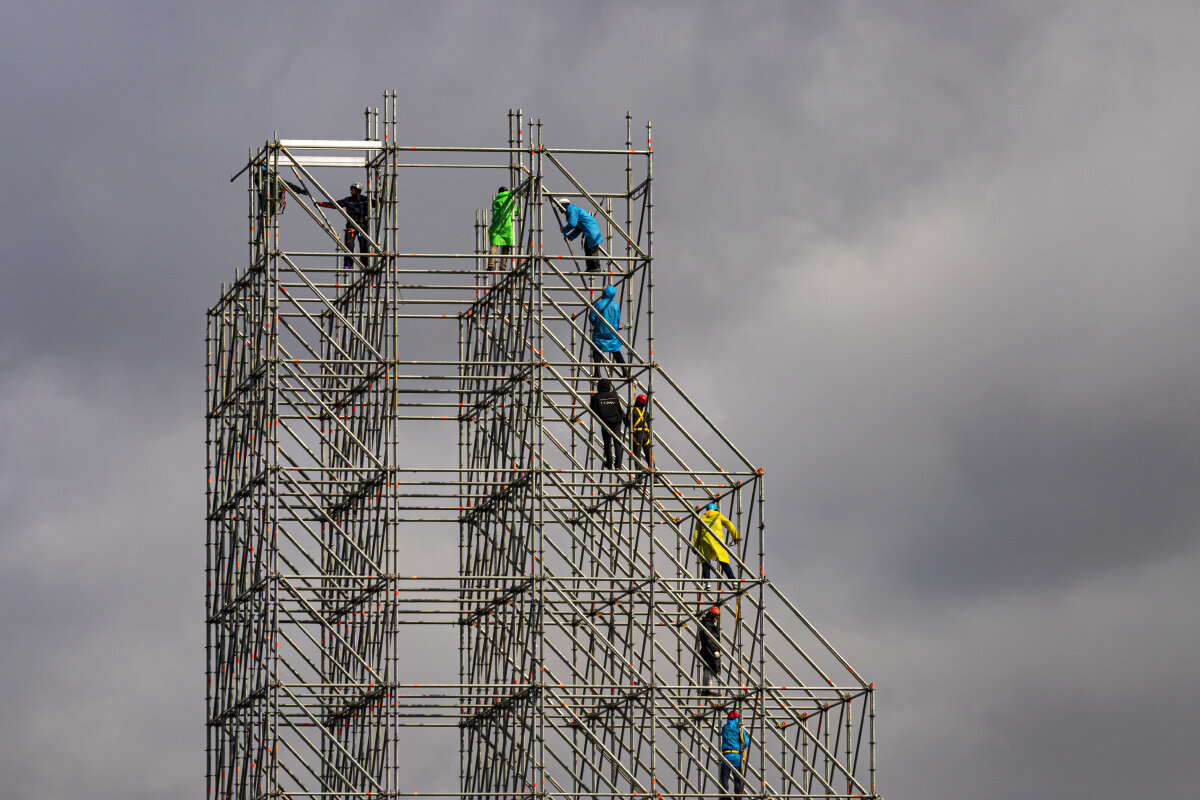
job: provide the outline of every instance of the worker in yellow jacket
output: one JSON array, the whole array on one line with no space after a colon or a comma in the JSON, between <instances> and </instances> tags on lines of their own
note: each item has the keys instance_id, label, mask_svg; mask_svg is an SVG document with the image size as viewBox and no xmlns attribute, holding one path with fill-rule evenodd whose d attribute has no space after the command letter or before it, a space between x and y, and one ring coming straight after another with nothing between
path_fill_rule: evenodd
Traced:
<instances>
[{"instance_id":1,"label":"worker in yellow jacket","mask_svg":"<svg viewBox=\"0 0 1200 800\"><path fill-rule=\"evenodd\" d=\"M709 503L696 524L692 543L699 553L702 560L702 578L706 579L712 576L709 562L715 559L720 563L724 575L731 580L736 580L731 564L725 538L722 534L726 531L730 534L733 544L739 540L739 534L735 526L720 512L716 503Z\"/></svg>"}]
</instances>

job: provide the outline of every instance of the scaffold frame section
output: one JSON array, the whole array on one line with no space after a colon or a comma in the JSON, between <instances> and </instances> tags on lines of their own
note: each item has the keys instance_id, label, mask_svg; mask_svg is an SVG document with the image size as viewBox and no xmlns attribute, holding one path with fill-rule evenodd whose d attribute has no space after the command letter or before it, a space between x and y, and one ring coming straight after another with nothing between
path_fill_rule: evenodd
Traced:
<instances>
[{"instance_id":1,"label":"scaffold frame section","mask_svg":"<svg viewBox=\"0 0 1200 800\"><path fill-rule=\"evenodd\" d=\"M653 151L650 124L642 147L627 113L624 148L553 148L543 143L542 122L510 111L506 148L399 145L395 93L387 94L382 109L367 109L364 140L273 139L252 150L237 178L246 180L249 259L209 311L207 337L207 776L209 798L433 796L437 797L704 798L721 796L721 726L735 709L751 742L733 778L753 797L875 798L875 691L768 578L764 476L654 358ZM419 248L427 232L407 227L400 210L412 174L463 169L497 172L516 200L513 247L491 251L486 211L463 212L464 248ZM613 382L626 407L645 394L650 446L636 451L626 432L610 433L614 469L605 469L605 428L588 403L601 377ZM741 535L723 540L734 578L707 576L693 539L711 502ZM592 320L605 285L616 289L624 365L596 356L591 345ZM603 231L602 249L588 257L561 235L563 196L592 214ZM331 189L347 176L364 184L368 216L355 220ZM413 575L414 548L449 541L446 569ZM458 453L445 464L419 462L426 429ZM446 676L457 667L455 680L413 679L414 646ZM720 655L714 671L698 655L706 635ZM713 607L720 622L715 641L700 623ZM432 742L458 743L457 776L453 759Z\"/></svg>"}]
</instances>

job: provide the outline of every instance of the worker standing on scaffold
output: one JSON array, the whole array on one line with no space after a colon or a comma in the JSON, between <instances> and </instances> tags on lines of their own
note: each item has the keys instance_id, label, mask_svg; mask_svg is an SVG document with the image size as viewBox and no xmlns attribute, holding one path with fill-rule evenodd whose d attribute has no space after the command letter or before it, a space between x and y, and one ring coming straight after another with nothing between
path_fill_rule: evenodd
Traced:
<instances>
[{"instance_id":1,"label":"worker standing on scaffold","mask_svg":"<svg viewBox=\"0 0 1200 800\"><path fill-rule=\"evenodd\" d=\"M606 378L599 381L598 391L591 396L588 407L600 419L603 448L603 469L608 470L612 469L621 470L623 451L619 436L625 417L624 410L619 395L614 391L611 381Z\"/></svg>"},{"instance_id":2,"label":"worker standing on scaffold","mask_svg":"<svg viewBox=\"0 0 1200 800\"><path fill-rule=\"evenodd\" d=\"M616 289L611 284L603 288L602 296L595 304L594 309L589 310L589 319L591 326L592 359L594 364L593 377L598 379L601 375L601 363L608 363L610 357L616 363L624 365L624 376L630 378L630 371L621 351L621 343L617 332L620 327L620 305L616 297Z\"/></svg>"},{"instance_id":3,"label":"worker standing on scaffold","mask_svg":"<svg viewBox=\"0 0 1200 800\"><path fill-rule=\"evenodd\" d=\"M632 453L635 458L640 458L644 461L646 473L652 471L652 463L651 448L652 438L649 424L648 407L648 397L644 394L638 394L630 411L630 425L632 440Z\"/></svg>"},{"instance_id":4,"label":"worker standing on scaffold","mask_svg":"<svg viewBox=\"0 0 1200 800\"><path fill-rule=\"evenodd\" d=\"M697 636L697 653L701 666L700 685L701 683L700 696L710 696L716 694L711 688L713 681L720 673L720 606L711 606L700 618Z\"/></svg>"},{"instance_id":5,"label":"worker standing on scaffold","mask_svg":"<svg viewBox=\"0 0 1200 800\"><path fill-rule=\"evenodd\" d=\"M489 269L495 269L497 252L506 256L511 253L515 244L514 229L514 216L519 216L519 209L517 208L514 195L504 186L500 186L492 204L491 212L492 220L488 229L490 248ZM501 270L510 267L508 260L501 260Z\"/></svg>"},{"instance_id":6,"label":"worker standing on scaffold","mask_svg":"<svg viewBox=\"0 0 1200 800\"><path fill-rule=\"evenodd\" d=\"M732 776L735 797L739 797L743 794L744 783L742 775L742 766L749 747L749 734L741 727L739 711L731 710L721 732L722 762L720 768L720 782L723 794L729 794L729 780Z\"/></svg>"},{"instance_id":7,"label":"worker standing on scaffold","mask_svg":"<svg viewBox=\"0 0 1200 800\"><path fill-rule=\"evenodd\" d=\"M739 540L739 534L736 528L720 511L716 503L709 503L696 522L692 544L698 551L702 560L702 579L709 579L712 575L709 562L715 559L720 563L725 577L732 581L736 580L730 561L730 558L722 532L727 531L735 544Z\"/></svg>"},{"instance_id":8,"label":"worker standing on scaffold","mask_svg":"<svg viewBox=\"0 0 1200 800\"><path fill-rule=\"evenodd\" d=\"M266 235L274 218L283 213L286 209L288 185L285 181L265 166L259 166L259 173L257 199L258 208L256 219L255 242L260 243Z\"/></svg>"},{"instance_id":9,"label":"worker standing on scaffold","mask_svg":"<svg viewBox=\"0 0 1200 800\"><path fill-rule=\"evenodd\" d=\"M352 265L352 255L355 249L354 244L358 240L360 253L368 253L368 239L355 228L355 224L363 231L367 231L368 204L366 195L362 193L362 183L356 182L350 185L350 195L333 203L322 201L316 203L319 207L330 208L340 208L344 211L348 218L344 231L344 242L347 252L343 260L343 267L349 269Z\"/></svg>"},{"instance_id":10,"label":"worker standing on scaffold","mask_svg":"<svg viewBox=\"0 0 1200 800\"><path fill-rule=\"evenodd\" d=\"M558 202L566 217L566 224L562 226L561 232L569 242L583 234L584 254L587 260L586 272L596 272L601 271L600 259L604 255L601 250L602 238L599 226L591 214L570 202L568 198L559 198Z\"/></svg>"}]
</instances>

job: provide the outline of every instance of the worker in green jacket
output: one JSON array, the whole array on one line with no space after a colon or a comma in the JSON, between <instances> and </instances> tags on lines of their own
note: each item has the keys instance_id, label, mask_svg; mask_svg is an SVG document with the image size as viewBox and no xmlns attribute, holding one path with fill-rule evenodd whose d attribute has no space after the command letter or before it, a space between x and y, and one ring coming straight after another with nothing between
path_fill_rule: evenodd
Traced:
<instances>
[{"instance_id":1,"label":"worker in green jacket","mask_svg":"<svg viewBox=\"0 0 1200 800\"><path fill-rule=\"evenodd\" d=\"M707 579L712 576L709 562L715 559L720 563L724 575L731 580L736 580L730 561L730 556L726 544L726 538L723 533L728 532L734 544L739 540L739 533L730 520L720 513L717 503L709 503L696 522L692 544L699 552L702 563L702 578Z\"/></svg>"},{"instance_id":2,"label":"worker in green jacket","mask_svg":"<svg viewBox=\"0 0 1200 800\"><path fill-rule=\"evenodd\" d=\"M514 229L514 216L519 216L519 210L516 204L515 197L505 186L500 186L492 202L491 215L492 220L488 230L490 248L489 269L495 269L495 256L499 253L505 255L511 254L515 242ZM506 268L508 259L503 259L501 269Z\"/></svg>"}]
</instances>

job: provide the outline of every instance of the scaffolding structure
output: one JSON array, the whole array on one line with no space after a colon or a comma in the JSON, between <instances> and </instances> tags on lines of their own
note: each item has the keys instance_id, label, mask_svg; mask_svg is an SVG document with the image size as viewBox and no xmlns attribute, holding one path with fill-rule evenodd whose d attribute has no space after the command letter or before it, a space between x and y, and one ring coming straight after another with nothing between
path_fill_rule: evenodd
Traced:
<instances>
[{"instance_id":1,"label":"scaffolding structure","mask_svg":"<svg viewBox=\"0 0 1200 800\"><path fill-rule=\"evenodd\" d=\"M763 798L875 797L875 686L863 679L768 578L763 471L740 452L654 358L652 128L638 145L628 113L624 146L610 150L549 147L540 122L510 111L507 147L404 146L398 142L395 93L380 109L367 109L362 141L272 139L252 151L240 177L246 181L249 259L209 311L207 337L207 796L211 798L358 798L415 795L468 798L702 798L720 796L721 728L734 709L751 741L740 768L747 794ZM639 393L648 396L652 459L618 436L624 469L603 470L602 425L588 404L601 376L610 377L628 406ZM437 199L419 189L421 177L454 173L481 178L453 239L471 247L438 247L436 231L411 210ZM692 534L710 502L742 533L728 548L736 578L704 577ZM617 289L625 366L595 360L589 318L605 285ZM515 247L490 254L485 211L468 212L489 197L498 182L516 197ZM561 235L561 196L592 214L605 233L601 253L586 258ZM713 605L720 610L720 669L706 688L697 654L700 616ZM337 203L347 182L362 182L369 209L365 226Z\"/></svg>"}]
</instances>

